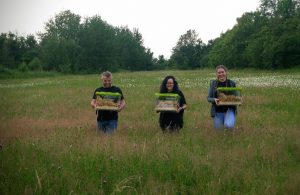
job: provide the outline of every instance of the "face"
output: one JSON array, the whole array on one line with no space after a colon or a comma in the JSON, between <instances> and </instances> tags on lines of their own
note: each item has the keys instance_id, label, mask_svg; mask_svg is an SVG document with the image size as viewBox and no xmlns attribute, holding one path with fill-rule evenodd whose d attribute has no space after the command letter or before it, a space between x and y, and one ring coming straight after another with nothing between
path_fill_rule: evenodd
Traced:
<instances>
[{"instance_id":1,"label":"face","mask_svg":"<svg viewBox=\"0 0 300 195\"><path fill-rule=\"evenodd\" d=\"M170 79L167 80L167 82L166 87L168 91L172 91L174 87L174 80L170 78Z\"/></svg>"},{"instance_id":2,"label":"face","mask_svg":"<svg viewBox=\"0 0 300 195\"><path fill-rule=\"evenodd\" d=\"M104 76L101 78L103 85L104 88L108 88L112 86L112 78L110 77L106 77Z\"/></svg>"},{"instance_id":3,"label":"face","mask_svg":"<svg viewBox=\"0 0 300 195\"><path fill-rule=\"evenodd\" d=\"M227 72L222 68L218 68L220 69L217 69L216 73L217 75L217 79L222 82L225 81L226 81L227 76Z\"/></svg>"}]
</instances>

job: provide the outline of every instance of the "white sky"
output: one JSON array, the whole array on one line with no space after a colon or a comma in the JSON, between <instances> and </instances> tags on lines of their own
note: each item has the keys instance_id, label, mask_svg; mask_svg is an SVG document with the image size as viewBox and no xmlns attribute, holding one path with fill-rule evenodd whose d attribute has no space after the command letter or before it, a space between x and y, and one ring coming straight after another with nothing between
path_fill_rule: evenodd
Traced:
<instances>
[{"instance_id":1,"label":"white sky","mask_svg":"<svg viewBox=\"0 0 300 195\"><path fill-rule=\"evenodd\" d=\"M246 12L255 11L259 5L259 0L0 0L0 33L11 31L12 32L24 36L28 34L32 34L36 35L37 32L43 32L46 23L57 14L64 10L71 10L72 13L80 15L83 18L98 15L109 24L115 26L128 26L129 29L137 28L143 37L145 47L150 48L156 58L159 55L164 55L167 59L171 54L171 49L175 46L181 35L185 34L187 30L194 29L199 35L203 42L208 43L206 41L219 37L222 32L225 32L236 24L236 19Z\"/></svg>"}]
</instances>

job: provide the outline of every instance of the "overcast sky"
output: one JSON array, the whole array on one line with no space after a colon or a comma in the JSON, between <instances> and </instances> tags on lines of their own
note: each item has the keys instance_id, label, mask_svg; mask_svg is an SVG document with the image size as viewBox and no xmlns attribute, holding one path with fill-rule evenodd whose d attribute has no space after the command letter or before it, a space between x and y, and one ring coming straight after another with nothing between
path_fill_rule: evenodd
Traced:
<instances>
[{"instance_id":1,"label":"overcast sky","mask_svg":"<svg viewBox=\"0 0 300 195\"><path fill-rule=\"evenodd\" d=\"M221 32L225 32L236 24L236 19L246 12L255 11L259 5L259 0L0 0L0 33L11 31L23 36L30 34L36 35L37 32L43 32L46 23L57 14L64 10L71 10L71 12L79 15L84 18L98 15L109 24L115 26L128 26L129 29L137 28L143 37L145 47L150 48L155 57L162 55L169 58L172 49L176 44L180 36L186 33L187 30L192 29L196 30L203 42L208 43L206 41L219 37Z\"/></svg>"}]
</instances>

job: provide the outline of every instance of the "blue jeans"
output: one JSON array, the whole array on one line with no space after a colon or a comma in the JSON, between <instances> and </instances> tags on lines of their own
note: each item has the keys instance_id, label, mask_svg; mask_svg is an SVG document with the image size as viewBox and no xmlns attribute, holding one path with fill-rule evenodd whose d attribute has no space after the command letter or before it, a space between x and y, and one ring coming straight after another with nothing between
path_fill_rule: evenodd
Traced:
<instances>
[{"instance_id":1,"label":"blue jeans","mask_svg":"<svg viewBox=\"0 0 300 195\"><path fill-rule=\"evenodd\" d=\"M99 130L101 130L105 133L113 133L117 128L117 120L109 120L107 121L97 121L97 125Z\"/></svg>"},{"instance_id":2,"label":"blue jeans","mask_svg":"<svg viewBox=\"0 0 300 195\"><path fill-rule=\"evenodd\" d=\"M227 128L231 129L234 128L235 122L235 114L233 110L232 109L228 109L227 112L216 112L216 114L214 118L213 117L214 127L217 129Z\"/></svg>"}]
</instances>

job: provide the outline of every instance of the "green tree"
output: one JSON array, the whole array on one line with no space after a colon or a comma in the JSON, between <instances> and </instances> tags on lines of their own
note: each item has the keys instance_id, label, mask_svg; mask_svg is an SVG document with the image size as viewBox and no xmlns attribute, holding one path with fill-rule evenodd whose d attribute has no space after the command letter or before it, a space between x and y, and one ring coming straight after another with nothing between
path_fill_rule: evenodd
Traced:
<instances>
[{"instance_id":1,"label":"green tree","mask_svg":"<svg viewBox=\"0 0 300 195\"><path fill-rule=\"evenodd\" d=\"M157 60L156 58L153 60L154 66L153 68L158 70L162 70L168 68L168 60L165 59L164 55L159 55Z\"/></svg>"},{"instance_id":2,"label":"green tree","mask_svg":"<svg viewBox=\"0 0 300 195\"><path fill-rule=\"evenodd\" d=\"M0 64L7 68L14 69L18 68L23 61L26 65L32 60L32 59L38 55L37 50L38 44L33 35L28 35L26 38L22 36L19 36L10 32L8 33L1 33L0 38Z\"/></svg>"},{"instance_id":3,"label":"green tree","mask_svg":"<svg viewBox=\"0 0 300 195\"><path fill-rule=\"evenodd\" d=\"M41 48L40 55L43 62L46 70L54 70L62 72L76 72L79 59L78 56L80 55L81 49L78 43L78 35L80 28L80 24L81 16L74 14L67 10L68 11L63 11L47 22L45 27L46 33L40 34L41 42Z\"/></svg>"},{"instance_id":4,"label":"green tree","mask_svg":"<svg viewBox=\"0 0 300 195\"><path fill-rule=\"evenodd\" d=\"M237 19L237 24L230 30L229 30L216 39L208 56L210 66L214 66L221 63L225 64L229 67L237 68L250 67L270 69L271 68L288 68L299 64L300 59L299 52L300 48L299 23L299 1L293 0L262 0L259 8L257 11L243 14L243 16Z\"/></svg>"},{"instance_id":5,"label":"green tree","mask_svg":"<svg viewBox=\"0 0 300 195\"><path fill-rule=\"evenodd\" d=\"M149 70L153 69L153 54L150 49L146 49L143 45L143 41L142 36L138 31L137 29L134 29L134 32L130 31L127 27L120 27L117 32L118 54L118 60L121 68L123 69L135 71L138 70Z\"/></svg>"},{"instance_id":6,"label":"green tree","mask_svg":"<svg viewBox=\"0 0 300 195\"><path fill-rule=\"evenodd\" d=\"M1 63L4 67L12 69L17 68L20 63L21 63L20 54L20 45L18 41L18 37L15 34L11 33L1 33L0 40L0 65Z\"/></svg>"},{"instance_id":7,"label":"green tree","mask_svg":"<svg viewBox=\"0 0 300 195\"><path fill-rule=\"evenodd\" d=\"M27 35L26 39L25 39L23 44L24 50L22 57L22 61L26 62L26 64L28 64L35 58L37 58L38 54L39 45L34 35Z\"/></svg>"},{"instance_id":8,"label":"green tree","mask_svg":"<svg viewBox=\"0 0 300 195\"><path fill-rule=\"evenodd\" d=\"M117 48L115 38L115 29L104 21L102 20L100 16L95 16L86 19L82 25L79 38L79 44L82 50L80 58L79 69L80 71L89 72L97 72L107 70L115 70L118 68L117 55Z\"/></svg>"},{"instance_id":9,"label":"green tree","mask_svg":"<svg viewBox=\"0 0 300 195\"><path fill-rule=\"evenodd\" d=\"M32 59L28 65L29 70L38 71L42 71L43 69L42 63L39 58L35 57L33 60Z\"/></svg>"},{"instance_id":10,"label":"green tree","mask_svg":"<svg viewBox=\"0 0 300 195\"><path fill-rule=\"evenodd\" d=\"M77 37L80 27L81 16L78 15L73 13L69 10L65 10L56 15L47 22L45 27L46 33L42 34L42 38L44 38L44 36L49 37L55 37L59 40L66 40L70 39L77 40L78 36Z\"/></svg>"},{"instance_id":11,"label":"green tree","mask_svg":"<svg viewBox=\"0 0 300 195\"><path fill-rule=\"evenodd\" d=\"M195 30L188 30L185 34L181 35L176 45L172 50L172 54L170 58L170 63L175 67L181 69L192 69L196 68L201 67L200 61L203 56L203 49L205 45L199 37L198 39L198 35Z\"/></svg>"}]
</instances>

